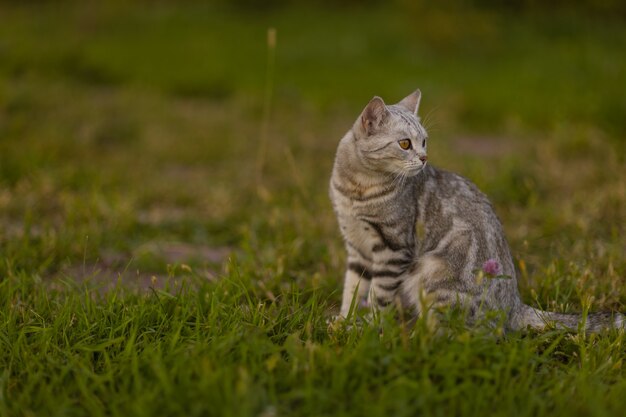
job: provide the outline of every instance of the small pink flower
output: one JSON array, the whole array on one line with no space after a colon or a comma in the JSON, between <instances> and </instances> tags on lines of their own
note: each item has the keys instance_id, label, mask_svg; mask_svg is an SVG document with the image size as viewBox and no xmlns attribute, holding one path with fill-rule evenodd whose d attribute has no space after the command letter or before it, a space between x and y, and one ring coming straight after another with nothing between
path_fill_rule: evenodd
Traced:
<instances>
[{"instance_id":1,"label":"small pink flower","mask_svg":"<svg viewBox=\"0 0 626 417\"><path fill-rule=\"evenodd\" d=\"M483 263L482 269L484 273L490 276L497 276L501 274L501 267L498 261L494 259L489 259Z\"/></svg>"}]
</instances>

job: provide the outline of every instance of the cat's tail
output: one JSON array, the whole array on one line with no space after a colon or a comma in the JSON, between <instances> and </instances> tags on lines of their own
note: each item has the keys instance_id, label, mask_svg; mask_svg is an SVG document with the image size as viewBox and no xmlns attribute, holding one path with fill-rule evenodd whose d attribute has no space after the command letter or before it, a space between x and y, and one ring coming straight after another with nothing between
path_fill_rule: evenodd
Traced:
<instances>
[{"instance_id":1,"label":"cat's tail","mask_svg":"<svg viewBox=\"0 0 626 417\"><path fill-rule=\"evenodd\" d=\"M540 310L527 305L521 304L519 308L511 313L509 324L513 330L521 330L530 327L537 330L542 330L547 328L551 328L563 329L573 331L583 330L588 333L593 333L611 329L626 329L626 316L619 313L612 313L604 312L583 314L573 314L559 313Z\"/></svg>"}]
</instances>

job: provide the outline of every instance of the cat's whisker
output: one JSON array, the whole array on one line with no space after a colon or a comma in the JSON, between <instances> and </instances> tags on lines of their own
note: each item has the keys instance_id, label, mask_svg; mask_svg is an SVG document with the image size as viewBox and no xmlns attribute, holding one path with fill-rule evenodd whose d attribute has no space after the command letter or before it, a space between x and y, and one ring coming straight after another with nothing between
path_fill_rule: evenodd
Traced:
<instances>
[{"instance_id":1,"label":"cat's whisker","mask_svg":"<svg viewBox=\"0 0 626 417\"><path fill-rule=\"evenodd\" d=\"M400 189L403 189L405 184L406 180L408 177L406 169L404 170L402 170L401 175Z\"/></svg>"},{"instance_id":2,"label":"cat's whisker","mask_svg":"<svg viewBox=\"0 0 626 417\"><path fill-rule=\"evenodd\" d=\"M384 177L383 178L383 184L384 182L386 188L394 188L399 184L398 180L400 175L401 175L401 169L395 169L390 172L386 173Z\"/></svg>"},{"instance_id":3,"label":"cat's whisker","mask_svg":"<svg viewBox=\"0 0 626 417\"><path fill-rule=\"evenodd\" d=\"M385 176L385 180L389 180L391 178L392 185L395 180L396 180L398 176L401 172L401 170L393 170L393 171L389 173Z\"/></svg>"},{"instance_id":4,"label":"cat's whisker","mask_svg":"<svg viewBox=\"0 0 626 417\"><path fill-rule=\"evenodd\" d=\"M439 126L440 121L436 119L430 119L426 121L421 125L428 131L431 132L435 127Z\"/></svg>"},{"instance_id":5,"label":"cat's whisker","mask_svg":"<svg viewBox=\"0 0 626 417\"><path fill-rule=\"evenodd\" d=\"M439 108L439 106L438 105L430 109L429 112L424 116L420 122L424 127L430 123L428 122L432 119L430 118L435 115L435 110L436 112Z\"/></svg>"},{"instance_id":6,"label":"cat's whisker","mask_svg":"<svg viewBox=\"0 0 626 417\"><path fill-rule=\"evenodd\" d=\"M392 183L392 187L395 187L400 185L401 183L403 173L402 170L397 170L395 176L395 177Z\"/></svg>"},{"instance_id":7,"label":"cat's whisker","mask_svg":"<svg viewBox=\"0 0 626 417\"><path fill-rule=\"evenodd\" d=\"M402 173L398 173L398 174L395 179L393 184L393 188L398 189L400 188L402 181Z\"/></svg>"}]
</instances>

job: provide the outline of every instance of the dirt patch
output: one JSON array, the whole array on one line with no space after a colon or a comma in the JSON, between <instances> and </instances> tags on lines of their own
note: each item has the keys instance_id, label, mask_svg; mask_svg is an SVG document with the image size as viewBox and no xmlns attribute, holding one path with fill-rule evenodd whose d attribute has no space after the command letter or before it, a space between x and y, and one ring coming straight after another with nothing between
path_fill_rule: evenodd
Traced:
<instances>
[{"instance_id":1,"label":"dirt patch","mask_svg":"<svg viewBox=\"0 0 626 417\"><path fill-rule=\"evenodd\" d=\"M205 279L210 281L218 279L223 264L233 252L233 248L225 247L214 247L203 245L193 245L180 242L150 242L137 248L131 256L116 252L103 251L101 259L94 263L86 263L67 267L50 278L49 282L51 287L58 289L70 287L74 284L83 285L101 294L107 293L120 286L128 290L142 293L167 288L174 289L184 283L192 285L200 280ZM138 261L147 257L162 264L167 264L169 273L160 268L159 272L151 271L149 267L137 267ZM196 264L201 263L202 267L192 267L185 263Z\"/></svg>"},{"instance_id":2,"label":"dirt patch","mask_svg":"<svg viewBox=\"0 0 626 417\"><path fill-rule=\"evenodd\" d=\"M203 245L195 245L179 242L160 242L156 241L144 244L135 250L135 256L143 256L148 255L163 259L166 263L177 263L186 262L191 260L195 260L212 263L220 263L224 261L229 254L233 252L232 248L226 247L214 247Z\"/></svg>"},{"instance_id":3,"label":"dirt patch","mask_svg":"<svg viewBox=\"0 0 626 417\"><path fill-rule=\"evenodd\" d=\"M103 294L113 291L116 287L121 287L129 291L142 293L165 288L170 284L173 284L175 280L165 275L148 273L137 270L111 268L101 263L81 266L73 266L66 268L61 272L55 275L50 281L50 287L57 289L62 289L75 286L85 287L98 293ZM178 278L177 285L179 285L185 280L192 281L188 278Z\"/></svg>"}]
</instances>

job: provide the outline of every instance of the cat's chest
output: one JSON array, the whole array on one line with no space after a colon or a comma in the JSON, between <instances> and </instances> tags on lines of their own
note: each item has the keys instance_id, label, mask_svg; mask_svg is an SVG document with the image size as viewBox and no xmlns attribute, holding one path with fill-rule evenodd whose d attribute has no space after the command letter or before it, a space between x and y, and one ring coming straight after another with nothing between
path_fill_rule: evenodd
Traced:
<instances>
[{"instance_id":1,"label":"cat's chest","mask_svg":"<svg viewBox=\"0 0 626 417\"><path fill-rule=\"evenodd\" d=\"M339 216L339 222L344 239L359 249L364 252L369 252L374 244L375 243L376 233L366 221L360 218L351 216Z\"/></svg>"},{"instance_id":2,"label":"cat's chest","mask_svg":"<svg viewBox=\"0 0 626 417\"><path fill-rule=\"evenodd\" d=\"M360 249L368 251L371 249L372 241L376 236L376 232L372 229L371 222L380 220L380 211L377 207L370 205L365 205L357 201L342 196L338 196L335 200L335 208L341 232L344 238L352 244Z\"/></svg>"},{"instance_id":3,"label":"cat's chest","mask_svg":"<svg viewBox=\"0 0 626 417\"><path fill-rule=\"evenodd\" d=\"M399 210L395 210L392 202L376 205L372 204L364 205L357 200L340 198L335 201L338 220L343 237L346 242L361 253L374 257L375 252L379 252L384 248L394 251L402 249L411 248L414 241L413 234L414 227L410 225L410 220L402 214Z\"/></svg>"},{"instance_id":4,"label":"cat's chest","mask_svg":"<svg viewBox=\"0 0 626 417\"><path fill-rule=\"evenodd\" d=\"M401 188L384 186L370 187L366 193L358 194L348 187L336 178L331 183L331 196L342 234L345 240L352 246L358 249L363 253L380 252L383 247L394 251L403 248L410 248L414 242L415 206L411 201L414 197L411 187L405 187Z\"/></svg>"}]
</instances>

